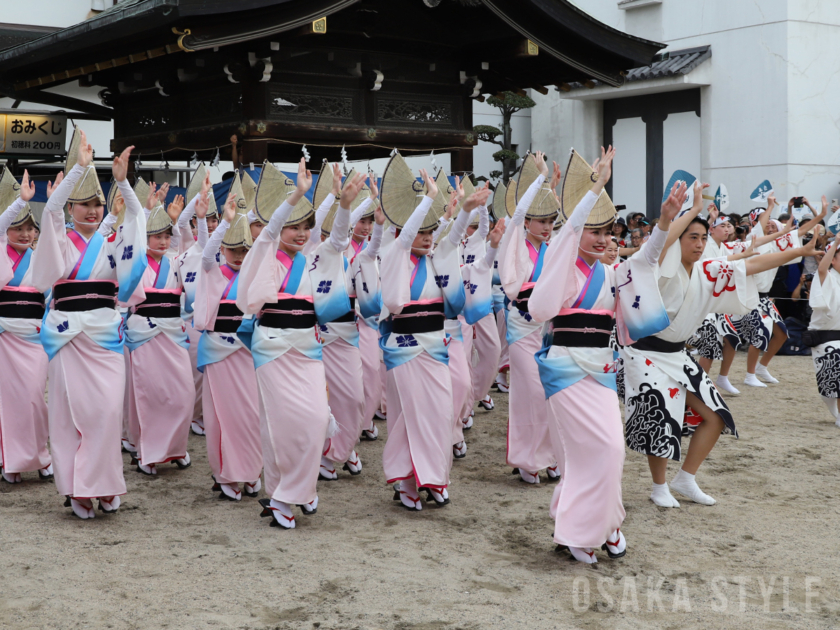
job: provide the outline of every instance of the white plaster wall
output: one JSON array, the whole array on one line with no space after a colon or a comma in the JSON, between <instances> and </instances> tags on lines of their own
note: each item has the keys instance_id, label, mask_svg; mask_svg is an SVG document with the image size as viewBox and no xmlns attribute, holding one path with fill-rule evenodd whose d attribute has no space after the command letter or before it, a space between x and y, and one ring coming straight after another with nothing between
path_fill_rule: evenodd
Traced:
<instances>
[{"instance_id":1,"label":"white plaster wall","mask_svg":"<svg viewBox=\"0 0 840 630\"><path fill-rule=\"evenodd\" d=\"M716 188L721 181L728 186L733 211L741 212L750 208L749 194L761 180L769 178L781 200L802 193L815 202L823 192L830 198L840 196L840 44L840 3L836 0L759 0L754 2L723 0L666 0L654 7L622 11L615 0L574 0L578 6L606 24L638 36L650 37L661 28L659 39L672 50L710 44L714 56L703 65L709 70L711 85L701 89L700 177ZM564 95L552 91L532 113L533 137L570 137L600 134L601 118L586 121L575 115L581 111L582 102L562 99ZM588 128L570 131L565 127L571 122ZM673 169L666 167L666 179Z\"/></svg>"},{"instance_id":2,"label":"white plaster wall","mask_svg":"<svg viewBox=\"0 0 840 630\"><path fill-rule=\"evenodd\" d=\"M543 150L550 161L557 161L565 172L570 150L574 148L588 160L593 161L603 141L602 124L602 115L603 107L601 101L562 101L555 96L557 92L550 92L546 96L536 93L531 97L537 102L537 106L531 110L531 133L534 150Z\"/></svg>"},{"instance_id":3,"label":"white plaster wall","mask_svg":"<svg viewBox=\"0 0 840 630\"><path fill-rule=\"evenodd\" d=\"M613 129L613 140L616 151L613 169L612 188L612 198L615 204L627 206L627 210L620 213L625 216L630 212L646 212L646 161L647 157L646 146L646 127L641 118L619 119ZM594 160L594 155L581 154L590 162Z\"/></svg>"},{"instance_id":4,"label":"white plaster wall","mask_svg":"<svg viewBox=\"0 0 840 630\"><path fill-rule=\"evenodd\" d=\"M693 112L683 112L685 113L670 114L663 123L663 181L666 185L674 171L681 169L699 178L701 173L701 119Z\"/></svg>"}]
</instances>

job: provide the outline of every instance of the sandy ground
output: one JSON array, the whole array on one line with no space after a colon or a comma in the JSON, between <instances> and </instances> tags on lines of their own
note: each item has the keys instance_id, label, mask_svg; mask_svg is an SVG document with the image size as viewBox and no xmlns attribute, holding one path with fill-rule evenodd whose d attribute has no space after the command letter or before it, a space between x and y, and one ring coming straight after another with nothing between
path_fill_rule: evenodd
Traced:
<instances>
[{"instance_id":1,"label":"sandy ground","mask_svg":"<svg viewBox=\"0 0 840 630\"><path fill-rule=\"evenodd\" d=\"M810 357L777 357L771 367L784 384L729 398L742 438L723 437L698 477L701 486L719 501L714 508L683 502L681 509L656 508L648 498L650 482L644 458L628 451L624 477L628 555L612 562L600 551L597 566L581 566L555 550L547 508L554 486L521 484L504 464L507 397L497 393L494 412L477 411L467 458L454 463L450 506L409 513L393 502L380 467L384 439L359 447L365 468L360 476L319 483L320 505L317 515L299 518L296 531L270 528L254 498L235 504L219 500L211 488L203 438L190 436L193 466L186 471L163 465L156 479L132 471L125 456L128 491L119 514L81 521L73 517L51 484L26 473L23 485L0 484L0 628L345 628L407 630L509 628L827 628L840 626L840 568L838 564L840 508L840 435L818 397ZM744 354L738 354L732 381L739 384L744 372Z\"/></svg>"}]
</instances>

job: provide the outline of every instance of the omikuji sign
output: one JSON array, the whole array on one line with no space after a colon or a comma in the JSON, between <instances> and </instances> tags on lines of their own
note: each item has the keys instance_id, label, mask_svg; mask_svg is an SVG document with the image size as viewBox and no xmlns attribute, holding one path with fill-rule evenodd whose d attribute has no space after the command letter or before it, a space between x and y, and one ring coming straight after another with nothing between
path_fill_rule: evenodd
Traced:
<instances>
[{"instance_id":1,"label":"omikuji sign","mask_svg":"<svg viewBox=\"0 0 840 630\"><path fill-rule=\"evenodd\" d=\"M53 155L65 153L67 117L62 115L56 115L8 111L0 115L2 134L0 141L0 153L11 154L46 154Z\"/></svg>"}]
</instances>

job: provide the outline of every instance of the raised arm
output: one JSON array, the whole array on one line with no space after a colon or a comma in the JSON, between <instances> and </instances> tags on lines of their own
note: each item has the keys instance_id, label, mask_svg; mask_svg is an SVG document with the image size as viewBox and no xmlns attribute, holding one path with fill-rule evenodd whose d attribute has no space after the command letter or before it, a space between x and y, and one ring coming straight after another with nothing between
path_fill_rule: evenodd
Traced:
<instances>
[{"instance_id":1,"label":"raised arm","mask_svg":"<svg viewBox=\"0 0 840 630\"><path fill-rule=\"evenodd\" d=\"M0 216L0 234L5 236L7 231L17 216L24 207L27 201L31 200L35 193L34 182L30 185L28 171L25 171L22 180L20 194L4 212Z\"/></svg>"},{"instance_id":2,"label":"raised arm","mask_svg":"<svg viewBox=\"0 0 840 630\"><path fill-rule=\"evenodd\" d=\"M206 215L209 209L209 192L202 187L202 192L195 196L194 201L194 210L196 218L197 232L197 240L199 247L203 250L207 243L209 235L206 220Z\"/></svg>"},{"instance_id":3,"label":"raised arm","mask_svg":"<svg viewBox=\"0 0 840 630\"><path fill-rule=\"evenodd\" d=\"M219 252L225 234L231 223L235 218L235 194L230 193L225 204L223 217L219 222L218 226L208 240L202 251L202 270L209 271L218 265L216 257Z\"/></svg>"},{"instance_id":4,"label":"raised arm","mask_svg":"<svg viewBox=\"0 0 840 630\"><path fill-rule=\"evenodd\" d=\"M747 275L754 275L758 273L779 267L796 258L801 257L814 256L816 252L816 239L812 239L807 245L796 248L791 248L782 252L775 252L753 257L745 262Z\"/></svg>"},{"instance_id":5,"label":"raised arm","mask_svg":"<svg viewBox=\"0 0 840 630\"><path fill-rule=\"evenodd\" d=\"M485 262L491 270L497 254L499 244L505 232L505 218L500 218L497 222L493 230L489 235L489 245L486 249L485 258Z\"/></svg>"},{"instance_id":6,"label":"raised arm","mask_svg":"<svg viewBox=\"0 0 840 630\"><path fill-rule=\"evenodd\" d=\"M703 204L702 191L709 184L703 184L696 180L694 187L694 203L691 209L682 215L670 222L667 239L664 246L660 264L668 250L679 238L688 227L693 220L698 216ZM687 197L687 187L685 182L675 182L668 197L662 207L664 211L667 205L670 209L674 204L678 204L680 209L684 203Z\"/></svg>"},{"instance_id":7,"label":"raised arm","mask_svg":"<svg viewBox=\"0 0 840 630\"><path fill-rule=\"evenodd\" d=\"M486 205L479 206L479 223L478 232L480 240L486 240L490 231L490 226L489 213Z\"/></svg>"},{"instance_id":8,"label":"raised arm","mask_svg":"<svg viewBox=\"0 0 840 630\"><path fill-rule=\"evenodd\" d=\"M840 238L835 237L832 244L820 262L818 269L819 280L821 285L824 283L830 271L832 262L837 251ZM813 243L817 239L812 239Z\"/></svg>"},{"instance_id":9,"label":"raised arm","mask_svg":"<svg viewBox=\"0 0 840 630\"><path fill-rule=\"evenodd\" d=\"M312 182L312 175L310 171L306 169L305 159L301 158L298 167L298 175L296 188L274 213L260 235L260 238L264 232L267 238L274 240L279 237L283 227L297 204L304 196L311 186Z\"/></svg>"},{"instance_id":10,"label":"raised arm","mask_svg":"<svg viewBox=\"0 0 840 630\"><path fill-rule=\"evenodd\" d=\"M375 260L379 253L384 232L384 228L385 216L380 207L377 207L374 212L374 224L370 240L367 246L360 255L365 255Z\"/></svg>"},{"instance_id":11,"label":"raised arm","mask_svg":"<svg viewBox=\"0 0 840 630\"><path fill-rule=\"evenodd\" d=\"M123 150L121 154L115 157L112 166L113 175L124 200L126 209L126 218L135 218L143 211L143 207L132 188L127 181L127 177L129 158L131 150L135 147L131 146Z\"/></svg>"},{"instance_id":12,"label":"raised arm","mask_svg":"<svg viewBox=\"0 0 840 630\"><path fill-rule=\"evenodd\" d=\"M420 173L426 184L428 193L423 197L420 203L406 222L395 242L404 250L410 250L413 243L428 213L435 198L439 192L436 184L433 178L427 173L425 169L421 169Z\"/></svg>"},{"instance_id":13,"label":"raised arm","mask_svg":"<svg viewBox=\"0 0 840 630\"><path fill-rule=\"evenodd\" d=\"M365 174L358 174L352 181L347 183L344 188L331 232L328 240L333 248L339 252L343 252L349 244L350 236L349 232L350 224L350 206L356 198L361 190L366 178Z\"/></svg>"},{"instance_id":14,"label":"raised arm","mask_svg":"<svg viewBox=\"0 0 840 630\"><path fill-rule=\"evenodd\" d=\"M337 163L332 166L333 174L333 183L331 191L326 197L316 210L315 217L315 224L311 231L309 242L313 244L320 244L321 227L325 219L341 190L342 175L340 167Z\"/></svg>"},{"instance_id":15,"label":"raised arm","mask_svg":"<svg viewBox=\"0 0 840 630\"><path fill-rule=\"evenodd\" d=\"M468 227L472 220L472 214L479 207L485 204L491 192L487 183L483 187L479 189L471 195L464 201L462 209L457 218L448 236L451 243L456 246L460 243Z\"/></svg>"},{"instance_id":16,"label":"raised arm","mask_svg":"<svg viewBox=\"0 0 840 630\"><path fill-rule=\"evenodd\" d=\"M821 199L821 212L799 227L798 232L799 236L801 237L808 233L812 229L813 229L826 217L828 210L828 200L824 194ZM813 211L813 207L808 204L809 208ZM807 200L805 200L806 204Z\"/></svg>"},{"instance_id":17,"label":"raised arm","mask_svg":"<svg viewBox=\"0 0 840 630\"><path fill-rule=\"evenodd\" d=\"M543 152L537 151L535 154L535 161L540 171L540 175L536 179L529 187L518 203L513 216L511 219L511 224L518 227L524 224L525 217L538 192L548 175L548 169ZM595 195L600 194L600 191Z\"/></svg>"}]
</instances>

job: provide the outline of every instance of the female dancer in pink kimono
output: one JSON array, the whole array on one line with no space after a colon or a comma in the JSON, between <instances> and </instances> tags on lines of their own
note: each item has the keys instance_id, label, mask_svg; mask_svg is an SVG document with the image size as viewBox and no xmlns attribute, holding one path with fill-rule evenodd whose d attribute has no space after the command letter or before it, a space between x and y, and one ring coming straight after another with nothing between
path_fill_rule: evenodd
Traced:
<instances>
[{"instance_id":1,"label":"female dancer in pink kimono","mask_svg":"<svg viewBox=\"0 0 840 630\"><path fill-rule=\"evenodd\" d=\"M147 245L146 249L147 267L136 290L131 297L130 309L125 322L125 342L130 352L127 376L129 395L129 439L137 447L136 470L146 475L157 475L157 464L172 462L181 470L189 467L191 462L187 447L190 423L193 418L194 398L184 393L195 390L189 356L189 344L185 323L181 316L181 298L183 287L177 256L168 253L174 240L178 249L189 247L193 242L187 221L179 225L177 239L173 233L176 228L163 206L150 201L151 208L146 225ZM126 200L127 208L132 200Z\"/></svg>"},{"instance_id":2,"label":"female dancer in pink kimono","mask_svg":"<svg viewBox=\"0 0 840 630\"><path fill-rule=\"evenodd\" d=\"M662 208L662 218L652 234L639 253L616 267L600 263L611 237L611 223L589 224L590 214L611 175L611 166L615 151L610 147L593 167L598 179L574 210L548 248L541 274L529 299L529 312L535 321L551 321L553 330L536 357L547 403L552 441L563 467L562 480L553 494L550 513L555 519L554 541L568 549L574 558L585 563L596 563L595 549L604 548L612 559L626 554L626 541L620 530L625 515L621 491L624 456L623 428L616 390L615 357L609 341L617 313L619 339L650 334L667 325L667 318L656 291L655 272L671 220L681 208L680 190L674 190ZM536 161L544 176L548 170L543 160Z\"/></svg>"},{"instance_id":3,"label":"female dancer in pink kimono","mask_svg":"<svg viewBox=\"0 0 840 630\"><path fill-rule=\"evenodd\" d=\"M536 186L532 186L522 195L499 247L499 272L504 292L510 301L506 313L506 337L510 361L509 382L509 412L506 460L523 481L533 484L539 483L539 470L546 469L549 481L557 481L560 473L549 435L547 409L534 356L542 344L543 324L535 322L528 311L528 298L542 271L545 252L557 214L531 218L527 214L545 178ZM543 153L537 152L537 163L543 158Z\"/></svg>"},{"instance_id":4,"label":"female dancer in pink kimono","mask_svg":"<svg viewBox=\"0 0 840 630\"><path fill-rule=\"evenodd\" d=\"M236 305L240 269L252 242L249 224L245 214L236 212L236 197L231 193L224 208L224 215L204 248L197 284L194 314L195 326L201 333L198 349L198 367L203 372L207 386L203 388L203 413L208 459L215 483L212 489L220 491L219 499L239 501L243 495L255 498L261 487L262 453L260 431L259 394L251 351L236 334L243 322L243 315ZM200 221L207 211L208 200L202 192L196 206L196 214ZM220 266L217 260L220 250L225 263Z\"/></svg>"},{"instance_id":5,"label":"female dancer in pink kimono","mask_svg":"<svg viewBox=\"0 0 840 630\"><path fill-rule=\"evenodd\" d=\"M3 480L9 483L20 483L22 472L38 471L41 479L52 478L53 471L47 445L49 434L47 410L44 394L46 387L48 360L40 342L39 334L45 307L43 294L31 286L31 265L36 228L28 203L35 193L34 181L31 185L26 170L19 187L7 169L0 180L0 198L5 202L19 194L0 217L0 363L8 367L0 380L0 469Z\"/></svg>"},{"instance_id":6,"label":"female dancer in pink kimono","mask_svg":"<svg viewBox=\"0 0 840 630\"><path fill-rule=\"evenodd\" d=\"M325 376L318 327L348 312L351 304L345 288L343 251L347 248L350 210L342 206L352 202L363 184L354 182L346 188L330 237L308 256L301 253L310 237L312 205L303 198L312 183L312 176L301 159L295 184L266 161L263 168L257 193L256 211L261 218L268 221L243 262L239 276L236 305L245 314L258 315L253 330L247 338L252 352L257 377L266 490L270 498L263 501L263 516L272 516L272 524L288 529L296 527L292 506L299 505L305 514L313 514L319 505L316 486L324 442L330 422ZM272 208L265 207L267 199L286 199Z\"/></svg>"},{"instance_id":7,"label":"female dancer in pink kimono","mask_svg":"<svg viewBox=\"0 0 840 630\"><path fill-rule=\"evenodd\" d=\"M116 308L116 300L129 301L147 266L145 215L126 178L131 146L113 161L113 175L126 203L126 218L113 242L108 242L96 231L103 214L103 197L91 162L92 148L78 129L67 155L70 164L78 160L49 198L44 210L39 241L31 265L33 285L42 292L52 289L51 301L41 329L41 340L48 357L50 442L57 490L68 497L66 504L81 519L94 517L92 498L99 498L99 510L108 513L117 511L125 486L120 443L125 379L121 317ZM63 206L69 198L74 230L65 231Z\"/></svg>"},{"instance_id":8,"label":"female dancer in pink kimono","mask_svg":"<svg viewBox=\"0 0 840 630\"><path fill-rule=\"evenodd\" d=\"M401 482L395 496L408 510L422 510L422 502L417 491L423 487L438 505L449 504L449 474L452 462L453 404L448 361L449 338L444 333L445 317L456 317L463 307L465 296L461 280L458 247L466 221L459 232L456 228L440 243L432 256L433 230L419 231L439 191L434 179L421 169L420 174L425 181L426 193L383 256L380 271L383 304L390 316L383 323L383 334L380 340L387 372L388 437L383 454L383 466L388 483ZM490 189L484 189L465 199L462 212L467 214L487 199Z\"/></svg>"}]
</instances>

